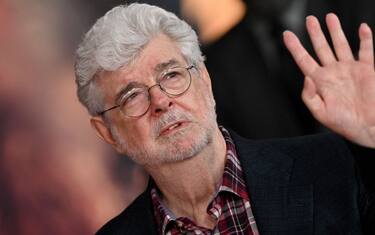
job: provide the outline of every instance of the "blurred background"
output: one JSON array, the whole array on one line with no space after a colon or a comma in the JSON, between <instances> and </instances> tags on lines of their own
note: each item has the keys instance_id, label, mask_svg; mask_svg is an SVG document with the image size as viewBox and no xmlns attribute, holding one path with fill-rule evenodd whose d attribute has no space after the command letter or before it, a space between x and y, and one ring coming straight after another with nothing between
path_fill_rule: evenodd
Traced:
<instances>
[{"instance_id":1,"label":"blurred background","mask_svg":"<svg viewBox=\"0 0 375 235\"><path fill-rule=\"evenodd\" d=\"M96 136L90 126L87 112L78 102L74 80L74 52L83 35L97 19L114 6L132 1L106 0L0 0L0 234L92 234L108 220L123 210L144 188L147 182L147 175L124 156L118 156ZM335 11L343 20L344 29L353 48L358 49L357 30L360 22L367 21L374 29L374 3L368 0L345 1L333 0L203 0L176 0L152 1L142 1L156 4L174 12L192 24L199 34L207 65L213 81L213 87L216 99L219 122L250 138L286 137L326 131L312 119L299 98L303 79L281 42L281 32L287 28L296 32L304 42L308 42L303 26L305 16L312 13L323 19L326 12Z\"/></svg>"}]
</instances>

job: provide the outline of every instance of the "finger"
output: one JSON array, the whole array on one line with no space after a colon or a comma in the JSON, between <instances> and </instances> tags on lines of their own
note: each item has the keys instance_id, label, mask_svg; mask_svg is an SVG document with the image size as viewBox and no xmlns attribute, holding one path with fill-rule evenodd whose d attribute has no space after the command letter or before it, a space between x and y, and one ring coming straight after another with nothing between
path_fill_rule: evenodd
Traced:
<instances>
[{"instance_id":1,"label":"finger","mask_svg":"<svg viewBox=\"0 0 375 235\"><path fill-rule=\"evenodd\" d=\"M317 55L322 65L326 65L331 64L331 63L336 61L336 59L323 33L319 23L316 17L312 16L308 16L306 19L306 25L312 44Z\"/></svg>"},{"instance_id":2,"label":"finger","mask_svg":"<svg viewBox=\"0 0 375 235\"><path fill-rule=\"evenodd\" d=\"M351 49L344 33L340 24L340 22L338 18L335 14L331 13L326 16L326 21L329 32L332 39L333 44L337 58L344 61L353 60L354 58Z\"/></svg>"},{"instance_id":3,"label":"finger","mask_svg":"<svg viewBox=\"0 0 375 235\"><path fill-rule=\"evenodd\" d=\"M312 114L318 121L323 122L324 122L326 113L325 106L324 102L321 96L317 93L317 89L315 84L311 78L309 77L305 77L304 86L302 93L302 99Z\"/></svg>"},{"instance_id":4,"label":"finger","mask_svg":"<svg viewBox=\"0 0 375 235\"><path fill-rule=\"evenodd\" d=\"M285 31L283 34L284 43L294 59L297 64L304 74L307 76L313 73L319 66L318 64L311 56L302 45L296 35L290 31Z\"/></svg>"},{"instance_id":5,"label":"finger","mask_svg":"<svg viewBox=\"0 0 375 235\"><path fill-rule=\"evenodd\" d=\"M374 65L374 54L373 43L372 32L370 28L366 23L362 23L359 29L360 45L359 56L359 60L362 62L372 65Z\"/></svg>"}]
</instances>

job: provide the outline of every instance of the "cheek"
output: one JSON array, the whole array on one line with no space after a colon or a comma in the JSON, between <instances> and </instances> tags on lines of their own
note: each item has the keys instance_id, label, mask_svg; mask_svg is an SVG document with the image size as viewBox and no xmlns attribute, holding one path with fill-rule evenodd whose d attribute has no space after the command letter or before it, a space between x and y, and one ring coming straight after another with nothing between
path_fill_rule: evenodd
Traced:
<instances>
[{"instance_id":1,"label":"cheek","mask_svg":"<svg viewBox=\"0 0 375 235\"><path fill-rule=\"evenodd\" d=\"M200 122L205 117L209 107L208 102L209 98L207 93L204 93L204 91L199 89L192 89L191 92L184 94L186 95L176 102L177 104L177 109L181 109L181 111L187 112L194 116L195 117L195 121L199 121Z\"/></svg>"},{"instance_id":2,"label":"cheek","mask_svg":"<svg viewBox=\"0 0 375 235\"><path fill-rule=\"evenodd\" d=\"M149 121L147 124L147 120L140 119L134 121L137 123L133 123L128 125L124 128L124 134L129 143L145 143L149 140L151 135L150 132L150 128Z\"/></svg>"},{"instance_id":3,"label":"cheek","mask_svg":"<svg viewBox=\"0 0 375 235\"><path fill-rule=\"evenodd\" d=\"M198 107L193 107L199 110L200 110L203 108L207 108L209 100L212 99L213 95L211 90L204 81L201 81L196 88L194 93L195 93L194 97L195 103Z\"/></svg>"}]
</instances>

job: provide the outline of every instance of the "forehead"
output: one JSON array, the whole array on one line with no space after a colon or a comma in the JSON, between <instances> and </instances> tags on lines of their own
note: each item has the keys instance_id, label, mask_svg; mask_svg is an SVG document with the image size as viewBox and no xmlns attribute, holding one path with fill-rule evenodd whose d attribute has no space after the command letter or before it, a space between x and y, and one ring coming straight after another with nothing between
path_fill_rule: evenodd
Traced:
<instances>
[{"instance_id":1,"label":"forehead","mask_svg":"<svg viewBox=\"0 0 375 235\"><path fill-rule=\"evenodd\" d=\"M100 74L101 79L99 79L99 86L104 89L106 94L108 90L112 94L116 94L126 86L130 82L137 82L146 84L150 83L155 76L167 68L175 66L187 66L186 61L182 55L180 50L176 44L171 39L164 35L160 35L150 40L150 41L141 52L134 62L127 66L116 71L110 72L104 72Z\"/></svg>"}]
</instances>

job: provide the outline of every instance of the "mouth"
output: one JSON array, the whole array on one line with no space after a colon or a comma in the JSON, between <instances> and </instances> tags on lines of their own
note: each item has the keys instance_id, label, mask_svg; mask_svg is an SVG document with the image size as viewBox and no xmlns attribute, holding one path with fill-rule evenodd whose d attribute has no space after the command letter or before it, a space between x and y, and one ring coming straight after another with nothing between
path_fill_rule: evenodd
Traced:
<instances>
[{"instance_id":1,"label":"mouth","mask_svg":"<svg viewBox=\"0 0 375 235\"><path fill-rule=\"evenodd\" d=\"M189 122L185 121L178 121L173 123L172 123L163 128L162 129L159 135L160 136L165 136L173 133L187 126Z\"/></svg>"}]
</instances>

